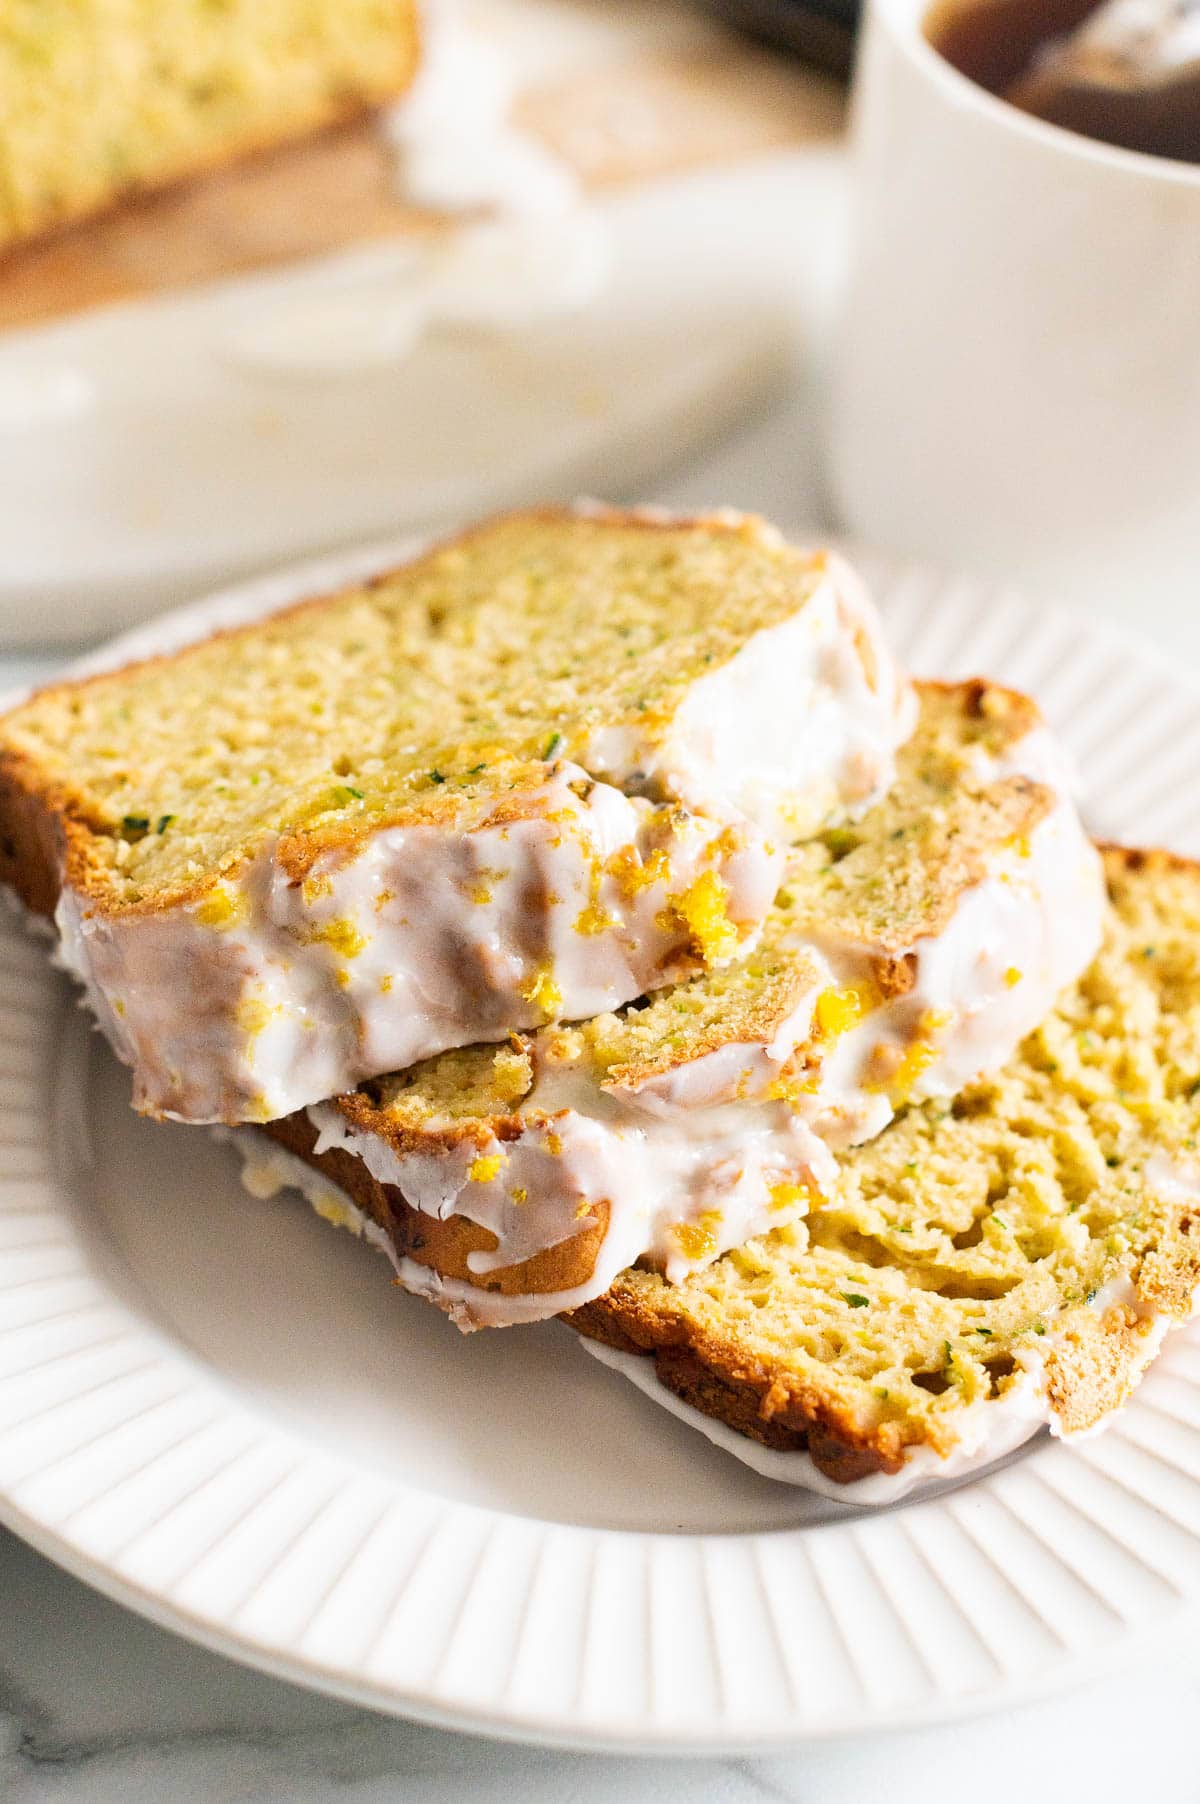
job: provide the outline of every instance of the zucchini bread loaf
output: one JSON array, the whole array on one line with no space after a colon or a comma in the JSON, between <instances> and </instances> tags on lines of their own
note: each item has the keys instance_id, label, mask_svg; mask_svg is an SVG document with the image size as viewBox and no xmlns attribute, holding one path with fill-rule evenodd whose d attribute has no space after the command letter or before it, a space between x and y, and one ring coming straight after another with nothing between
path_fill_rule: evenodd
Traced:
<instances>
[{"instance_id":1,"label":"zucchini bread loaf","mask_svg":"<svg viewBox=\"0 0 1200 1804\"><path fill-rule=\"evenodd\" d=\"M418 44L416 0L5 0L0 10L0 249L96 212L135 192L153 189L255 150L303 135L400 94L415 72Z\"/></svg>"},{"instance_id":2,"label":"zucchini bread loaf","mask_svg":"<svg viewBox=\"0 0 1200 1804\"><path fill-rule=\"evenodd\" d=\"M569 511L509 515L372 582L124 671L48 688L0 720L0 874L31 907L56 914L65 962L83 982L106 1035L134 1071L137 1106L191 1120L269 1120L446 1049L559 1020L592 1016L735 956L758 933L776 891L785 842L845 823L888 787L915 705L884 647L871 603L839 560L792 549L762 523L739 516L673 523L642 516Z\"/></svg>"},{"instance_id":3,"label":"zucchini bread loaf","mask_svg":"<svg viewBox=\"0 0 1200 1804\"><path fill-rule=\"evenodd\" d=\"M896 784L855 826L833 829L798 850L754 951L723 968L581 1025L452 1052L271 1125L272 1138L341 1185L385 1236L403 1283L447 1309L463 1327L504 1324L562 1313L604 1293L623 1269L645 1258L675 1283L757 1234L802 1216L837 1179L836 1151L872 1138L906 1102L949 1094L1006 1060L1098 949L1105 892L1099 863L1063 786L1057 749L1028 698L989 684L954 686L920 685L920 724L899 755Z\"/></svg>"}]
</instances>

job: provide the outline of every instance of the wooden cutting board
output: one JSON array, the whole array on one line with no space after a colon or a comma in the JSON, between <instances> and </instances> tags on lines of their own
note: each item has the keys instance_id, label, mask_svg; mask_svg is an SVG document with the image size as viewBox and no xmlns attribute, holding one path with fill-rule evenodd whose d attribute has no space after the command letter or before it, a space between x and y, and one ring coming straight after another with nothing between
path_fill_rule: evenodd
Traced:
<instances>
[{"instance_id":1,"label":"wooden cutting board","mask_svg":"<svg viewBox=\"0 0 1200 1804\"><path fill-rule=\"evenodd\" d=\"M0 327L29 325L106 302L133 299L198 281L263 269L395 233L429 234L442 228L437 218L406 207L395 196L388 154L374 121L368 120L150 198L127 204L110 216L9 256L0 263ZM544 139L572 164L590 190L636 183L707 164L731 163L766 151L830 139L842 129L845 96L835 80L713 29L699 44L658 52L635 47L627 61L606 58L602 68L541 82L523 94L515 121Z\"/></svg>"}]
</instances>

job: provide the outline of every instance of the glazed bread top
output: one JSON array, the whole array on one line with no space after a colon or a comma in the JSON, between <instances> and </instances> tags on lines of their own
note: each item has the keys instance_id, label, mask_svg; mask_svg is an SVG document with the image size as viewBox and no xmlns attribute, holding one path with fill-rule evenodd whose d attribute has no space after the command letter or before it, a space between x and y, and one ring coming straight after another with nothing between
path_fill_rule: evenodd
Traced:
<instances>
[{"instance_id":1,"label":"glazed bread top","mask_svg":"<svg viewBox=\"0 0 1200 1804\"><path fill-rule=\"evenodd\" d=\"M1091 1428L1122 1403L1170 1324L1188 1317L1200 1276L1200 869L1164 855L1111 851L1106 859L1112 902L1100 954L1002 1070L967 1087L957 1098L912 1106L876 1140L844 1156L836 1182L803 1219L732 1252L676 1287L652 1271L630 1271L575 1320L582 1329L629 1351L659 1352L659 1378L697 1407L768 1447L808 1451L821 1470L845 1481L900 1468L922 1448L962 1469L993 1457L1047 1420L1060 1433Z\"/></svg>"},{"instance_id":2,"label":"glazed bread top","mask_svg":"<svg viewBox=\"0 0 1200 1804\"><path fill-rule=\"evenodd\" d=\"M615 1005L697 967L729 959L759 925L773 891L781 842L859 813L892 778L894 748L911 727L911 696L881 643L871 605L839 561L793 550L760 522L739 517L679 523L606 513L546 512L502 517L371 583L124 671L46 689L0 721L0 873L34 906L58 905L66 959L89 988L103 1026L136 1073L139 1105L192 1118L263 1119L448 1046ZM195 992L181 1013L180 980Z\"/></svg>"},{"instance_id":3,"label":"glazed bread top","mask_svg":"<svg viewBox=\"0 0 1200 1804\"><path fill-rule=\"evenodd\" d=\"M763 1229L801 1215L837 1177L833 1152L871 1138L911 1099L950 1094L1007 1058L1098 948L1104 899L1099 862L1061 785L1057 749L1028 699L990 684L920 685L920 718L888 795L856 823L799 849L754 950L729 965L587 1022L442 1055L309 1111L318 1156L329 1147L357 1156L401 1204L441 1223L413 1260L452 1282L430 1290L466 1326L512 1322L573 1308L604 1291L624 1267L646 1257L676 1282ZM450 1246L444 1224L457 1218L460 1230Z\"/></svg>"},{"instance_id":4,"label":"glazed bread top","mask_svg":"<svg viewBox=\"0 0 1200 1804\"><path fill-rule=\"evenodd\" d=\"M204 0L5 0L0 16L0 246L96 211L128 192L150 187L339 118L399 93L412 77L417 58L417 7L412 0Z\"/></svg>"}]
</instances>

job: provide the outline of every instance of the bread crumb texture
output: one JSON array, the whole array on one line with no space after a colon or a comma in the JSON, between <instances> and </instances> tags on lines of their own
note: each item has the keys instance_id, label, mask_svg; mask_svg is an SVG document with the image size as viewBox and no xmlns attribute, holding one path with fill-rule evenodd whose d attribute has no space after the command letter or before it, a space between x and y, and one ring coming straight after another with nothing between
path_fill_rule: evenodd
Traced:
<instances>
[{"instance_id":1,"label":"bread crumb texture","mask_svg":"<svg viewBox=\"0 0 1200 1804\"><path fill-rule=\"evenodd\" d=\"M1200 868L1169 857L1112 850L1105 855L1112 900L1103 950L999 1075L972 1085L955 1100L913 1106L871 1143L845 1156L835 1190L802 1221L762 1237L673 1288L653 1272L633 1269L572 1320L580 1330L627 1349L658 1353L658 1376L681 1395L769 1446L808 1449L843 1478L898 1466L914 1445L949 1452L968 1406L1004 1397L1030 1359L1043 1363L1049 1402L1068 1431L1089 1426L1125 1399L1150 1348L1151 1313L1184 1320L1200 1279Z\"/></svg>"},{"instance_id":2,"label":"bread crumb texture","mask_svg":"<svg viewBox=\"0 0 1200 1804\"><path fill-rule=\"evenodd\" d=\"M197 892L239 869L268 835L283 835L297 876L319 852L389 824L465 827L522 818L555 765L629 729L641 746L661 742L694 682L732 658L751 636L796 614L820 584L823 558L795 551L755 520L650 525L635 518L548 512L503 517L372 583L112 675L46 689L0 721L0 781L66 820L69 879L102 905L155 904ZM716 894L695 897L696 930L719 942L725 925Z\"/></svg>"},{"instance_id":3,"label":"bread crumb texture","mask_svg":"<svg viewBox=\"0 0 1200 1804\"><path fill-rule=\"evenodd\" d=\"M302 134L399 94L410 80L417 61L417 10L414 0L5 0L0 10L0 246L97 212L129 193L155 187L250 151Z\"/></svg>"}]
</instances>

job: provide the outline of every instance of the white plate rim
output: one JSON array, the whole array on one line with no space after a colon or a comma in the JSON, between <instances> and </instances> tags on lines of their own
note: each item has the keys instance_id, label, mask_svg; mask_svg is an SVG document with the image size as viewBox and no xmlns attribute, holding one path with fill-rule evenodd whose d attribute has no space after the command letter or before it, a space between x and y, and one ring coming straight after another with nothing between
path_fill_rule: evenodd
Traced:
<instances>
[{"instance_id":1,"label":"white plate rim","mask_svg":"<svg viewBox=\"0 0 1200 1804\"><path fill-rule=\"evenodd\" d=\"M321 1658L260 1620L251 1632L236 1625L237 1610L205 1609L131 1576L128 1547L115 1559L99 1554L20 1472L21 1436L39 1430L42 1472L79 1458L57 1404L39 1407L37 1372L87 1350L60 1338L74 1316L49 1314L31 1367L2 1363L14 1326L8 1305L32 1284L18 1263L0 1257L0 1522L81 1579L162 1626L276 1676L436 1725L538 1744L645 1753L737 1753L972 1714L1080 1681L1126 1659L1200 1597L1200 1339L1176 1334L1142 1394L1105 1435L1075 1448L1045 1443L1015 1465L944 1495L814 1528L705 1536L571 1527L435 1499L432 1524L387 1615L390 1623L421 1579L432 1547L458 1537L471 1568L463 1591L423 1597L424 1628L444 1641L424 1679L381 1661ZM1101 834L1200 854L1185 775L1200 781L1200 687L1132 635L1000 590L866 554L894 639L920 673L1024 679L1085 756ZM512 1699L512 1673L539 1668L528 1593L496 1591L508 1638L462 1651L473 1603L505 1537L531 1554L531 1573L565 1559L577 1585L570 1612L577 1685L566 1707L539 1707L535 1685ZM388 566L417 548L411 537L310 561L178 609L114 641L86 665L126 661ZM88 1265L66 1210L39 1180L10 1176L4 1151L53 1132L42 1108L0 1096L0 1248L21 1252L20 1222L41 1213L96 1295L84 1306L131 1314ZM59 997L38 953L11 928L0 944L10 1012L39 1026L29 1043L51 1049ZM141 1386L186 1381L179 1396L237 1415L218 1382L131 1315L125 1326L150 1353L133 1374ZM814 1711L797 1688L798 1643L767 1578L772 1570L805 1585L804 1636L841 1663ZM316 1602L326 1615L379 1525L418 1493L397 1483L394 1498ZM98 1475L115 1487L156 1466L154 1446L115 1480L104 1465L128 1416L94 1438ZM645 1679L631 1706L606 1694L602 1676L616 1659ZM314 1468L317 1495L333 1468L285 1429L271 1437ZM930 1621L961 1648L966 1677L930 1643ZM897 1691L873 1643L912 1668ZM954 1545L955 1578L938 1572L930 1550ZM614 1615L606 1574L633 1588ZM669 1619L683 1601L689 1635ZM508 1647L513 1664L499 1672L497 1647ZM259 1573L251 1599L281 1562ZM755 1687L778 1701L759 1708ZM757 1602L741 1613L748 1582Z\"/></svg>"}]
</instances>

